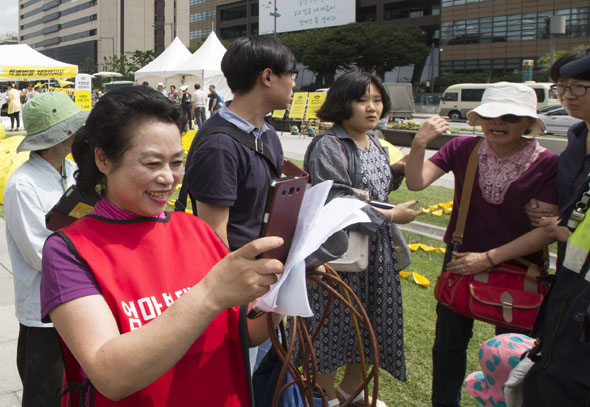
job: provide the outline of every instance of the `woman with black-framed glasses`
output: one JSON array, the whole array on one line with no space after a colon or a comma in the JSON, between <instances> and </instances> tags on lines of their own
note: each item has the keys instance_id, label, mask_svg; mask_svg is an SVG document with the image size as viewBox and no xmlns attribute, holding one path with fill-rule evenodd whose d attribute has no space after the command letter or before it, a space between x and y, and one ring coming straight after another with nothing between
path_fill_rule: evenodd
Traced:
<instances>
[{"instance_id":1,"label":"woman with black-framed glasses","mask_svg":"<svg viewBox=\"0 0 590 407\"><path fill-rule=\"evenodd\" d=\"M530 358L534 363L526 375L522 390L524 407L575 406L588 406L590 402L590 376L588 372L590 361L590 274L588 270L590 261L590 219L587 215L588 202L590 195L590 140L588 133L590 120L590 46L581 50L569 53L557 60L551 67L550 74L554 82L559 100L570 116L583 120L571 126L568 132L568 146L560 156L557 179L560 215L541 219L538 223L559 240L556 278L539 314L533 333L540 340L535 351L531 351Z\"/></svg>"},{"instance_id":2,"label":"woman with black-framed glasses","mask_svg":"<svg viewBox=\"0 0 590 407\"><path fill-rule=\"evenodd\" d=\"M571 201L577 194L578 190L590 172L590 139L587 134L590 126L590 76L590 46L581 50L567 54L557 60L550 69L550 75L555 84L552 88L557 93L559 100L569 115L582 121L571 126L568 131L568 143L566 149L560 155L557 178L559 206L559 211L552 212L538 207L534 201L527 205L528 215L534 225L545 227L559 239L560 235L564 242L558 244L558 253L556 269L559 269L564 257L566 236L562 234L568 232L559 228L559 213L562 219L569 217L570 213L566 211Z\"/></svg>"}]
</instances>

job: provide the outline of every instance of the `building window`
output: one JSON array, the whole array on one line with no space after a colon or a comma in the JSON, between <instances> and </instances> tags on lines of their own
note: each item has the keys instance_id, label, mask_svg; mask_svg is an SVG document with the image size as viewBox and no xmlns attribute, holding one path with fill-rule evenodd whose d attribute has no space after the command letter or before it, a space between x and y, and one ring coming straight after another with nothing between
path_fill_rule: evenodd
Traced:
<instances>
[{"instance_id":1,"label":"building window","mask_svg":"<svg viewBox=\"0 0 590 407\"><path fill-rule=\"evenodd\" d=\"M207 3L212 1L214 0L190 0L189 5L191 6L201 4Z\"/></svg>"},{"instance_id":2,"label":"building window","mask_svg":"<svg viewBox=\"0 0 590 407\"><path fill-rule=\"evenodd\" d=\"M545 31L546 23L546 18L554 15L566 15L566 37L581 37L590 36L590 7L558 10L554 12L548 11L490 17L441 23L441 45L499 42L527 41L545 39L547 35Z\"/></svg>"},{"instance_id":3,"label":"building window","mask_svg":"<svg viewBox=\"0 0 590 407\"><path fill-rule=\"evenodd\" d=\"M44 10L42 6L35 9L25 13L20 16L21 19L24 19L39 13L44 11L42 10Z\"/></svg>"},{"instance_id":4,"label":"building window","mask_svg":"<svg viewBox=\"0 0 590 407\"><path fill-rule=\"evenodd\" d=\"M493 0L442 0L441 5L443 7L448 7L462 5L472 3L477 3L491 1Z\"/></svg>"},{"instance_id":5,"label":"building window","mask_svg":"<svg viewBox=\"0 0 590 407\"><path fill-rule=\"evenodd\" d=\"M408 2L404 3L392 3L384 5L384 20L389 20L407 18L412 18L440 14L440 7L437 5L428 5L426 6L416 5L416 2Z\"/></svg>"},{"instance_id":6,"label":"building window","mask_svg":"<svg viewBox=\"0 0 590 407\"><path fill-rule=\"evenodd\" d=\"M21 9L27 8L28 7L42 0L31 0L26 2L21 5Z\"/></svg>"},{"instance_id":7,"label":"building window","mask_svg":"<svg viewBox=\"0 0 590 407\"><path fill-rule=\"evenodd\" d=\"M192 40L204 37L209 35L213 30L211 29L197 29L199 30L194 30L190 32L189 37L190 40Z\"/></svg>"},{"instance_id":8,"label":"building window","mask_svg":"<svg viewBox=\"0 0 590 407\"><path fill-rule=\"evenodd\" d=\"M221 21L227 21L239 19L247 18L247 5L242 5L244 6L239 6L225 9L221 9L220 18Z\"/></svg>"},{"instance_id":9,"label":"building window","mask_svg":"<svg viewBox=\"0 0 590 407\"><path fill-rule=\"evenodd\" d=\"M193 13L190 14L189 22L191 23L196 22L209 20L217 18L216 17L216 11L214 10L208 10L208 11Z\"/></svg>"},{"instance_id":10,"label":"building window","mask_svg":"<svg viewBox=\"0 0 590 407\"><path fill-rule=\"evenodd\" d=\"M240 25L236 26L223 28L220 31L220 37L225 39L230 38L236 38L247 35L247 26L245 25Z\"/></svg>"},{"instance_id":11,"label":"building window","mask_svg":"<svg viewBox=\"0 0 590 407\"><path fill-rule=\"evenodd\" d=\"M359 22L365 22L367 21L372 22L376 21L376 6L369 6L367 7L361 7L357 9L357 14L356 21Z\"/></svg>"}]
</instances>

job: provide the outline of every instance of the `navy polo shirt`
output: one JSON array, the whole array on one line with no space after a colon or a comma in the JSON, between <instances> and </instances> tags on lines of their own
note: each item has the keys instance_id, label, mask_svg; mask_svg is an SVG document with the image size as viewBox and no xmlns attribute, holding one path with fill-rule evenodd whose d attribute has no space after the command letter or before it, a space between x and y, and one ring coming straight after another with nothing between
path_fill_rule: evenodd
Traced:
<instances>
[{"instance_id":1,"label":"navy polo shirt","mask_svg":"<svg viewBox=\"0 0 590 407\"><path fill-rule=\"evenodd\" d=\"M230 250L236 250L259 236L269 185L277 176L264 157L223 133L214 133L204 138L197 146L193 143L187 157L185 178L190 192L195 199L205 203L229 207L229 217L227 229ZM272 126L268 126L267 130L260 135L260 139L270 150L275 160L276 167L281 168L283 153L279 138ZM201 130L211 126L230 124L218 114L206 121Z\"/></svg>"}]
</instances>

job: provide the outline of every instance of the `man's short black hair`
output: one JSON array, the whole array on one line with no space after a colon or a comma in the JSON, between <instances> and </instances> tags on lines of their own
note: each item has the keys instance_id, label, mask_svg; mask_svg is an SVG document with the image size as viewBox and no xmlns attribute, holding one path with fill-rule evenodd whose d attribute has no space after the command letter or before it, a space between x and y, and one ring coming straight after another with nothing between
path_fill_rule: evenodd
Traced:
<instances>
[{"instance_id":1,"label":"man's short black hair","mask_svg":"<svg viewBox=\"0 0 590 407\"><path fill-rule=\"evenodd\" d=\"M221 68L226 78L228 85L232 92L236 93L245 93L249 91L254 87L257 77L264 69L269 68L277 75L294 72L296 65L296 60L290 49L280 40L272 36L260 36L254 35L239 38L234 41L225 54L221 63Z\"/></svg>"},{"instance_id":2,"label":"man's short black hair","mask_svg":"<svg viewBox=\"0 0 590 407\"><path fill-rule=\"evenodd\" d=\"M380 93L382 98L383 108L380 118L384 117L389 113L391 106L391 102L388 93L379 79L375 76L368 73L355 71L346 73L338 78L331 87L322 106L316 113L321 120L341 123L351 117L352 113L352 102L360 100L365 94L371 83L373 83Z\"/></svg>"},{"instance_id":3,"label":"man's short black hair","mask_svg":"<svg viewBox=\"0 0 590 407\"><path fill-rule=\"evenodd\" d=\"M195 90L196 90L200 89L201 85L199 83L195 83L194 86Z\"/></svg>"},{"instance_id":4,"label":"man's short black hair","mask_svg":"<svg viewBox=\"0 0 590 407\"><path fill-rule=\"evenodd\" d=\"M553 82L557 83L560 78L564 79L560 74L560 70L562 66L566 64L580 59L585 57L590 56L590 47L586 47L582 49L577 51L571 52L561 57L554 62L550 69L550 75ZM590 80L590 70L586 70L588 71L583 72L578 75L576 75L571 79L586 80Z\"/></svg>"}]
</instances>

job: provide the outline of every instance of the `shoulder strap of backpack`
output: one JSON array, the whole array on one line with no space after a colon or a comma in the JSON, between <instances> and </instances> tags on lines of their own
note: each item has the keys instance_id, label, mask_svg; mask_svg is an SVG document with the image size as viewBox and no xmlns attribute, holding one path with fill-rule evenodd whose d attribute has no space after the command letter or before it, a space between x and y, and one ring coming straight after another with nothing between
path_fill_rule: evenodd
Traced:
<instances>
[{"instance_id":1,"label":"shoulder strap of backpack","mask_svg":"<svg viewBox=\"0 0 590 407\"><path fill-rule=\"evenodd\" d=\"M274 158L269 148L265 145L261 139L254 137L235 126L230 124L223 124L209 127L200 132L197 132L195 143L195 147L206 137L212 134L223 133L228 135L241 144L253 150L258 154L265 158L270 167L278 178L280 175L280 168L276 167ZM190 194L188 190L188 183L183 180L179 194L174 206L174 211L185 211L187 203L187 198L189 195L193 206L194 214L196 209L194 198Z\"/></svg>"}]
</instances>

